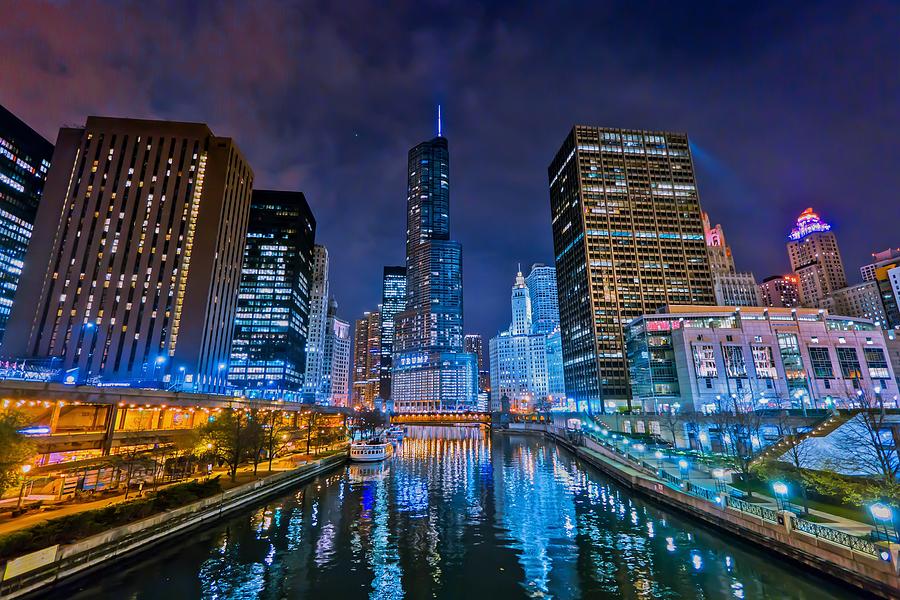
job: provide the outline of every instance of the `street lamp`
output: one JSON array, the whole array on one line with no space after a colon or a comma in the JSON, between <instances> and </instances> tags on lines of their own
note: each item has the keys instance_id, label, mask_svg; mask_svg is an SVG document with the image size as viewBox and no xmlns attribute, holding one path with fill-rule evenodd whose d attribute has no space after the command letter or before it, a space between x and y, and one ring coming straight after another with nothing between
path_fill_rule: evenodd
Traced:
<instances>
[{"instance_id":1,"label":"street lamp","mask_svg":"<svg viewBox=\"0 0 900 600\"><path fill-rule=\"evenodd\" d=\"M662 451L658 450L654 453L655 458L657 459L657 463L658 469L662 469L662 462L664 455Z\"/></svg>"},{"instance_id":2,"label":"street lamp","mask_svg":"<svg viewBox=\"0 0 900 600\"><path fill-rule=\"evenodd\" d=\"M880 533L881 529L883 529L885 537L888 541L893 541L896 537L896 529L893 537L890 533L893 528L893 510L888 506L880 502L870 506L869 510L873 517L875 525L876 533Z\"/></svg>"},{"instance_id":3,"label":"street lamp","mask_svg":"<svg viewBox=\"0 0 900 600\"><path fill-rule=\"evenodd\" d=\"M18 501L16 509L17 511L21 509L23 504L24 492L27 480L27 475L30 471L32 467L30 464L23 464L20 468L22 475L22 481L18 498Z\"/></svg>"},{"instance_id":4,"label":"street lamp","mask_svg":"<svg viewBox=\"0 0 900 600\"><path fill-rule=\"evenodd\" d=\"M691 480L690 479L690 473L689 464L686 459L683 458L678 461L678 466L683 478L687 481Z\"/></svg>"},{"instance_id":5,"label":"street lamp","mask_svg":"<svg viewBox=\"0 0 900 600\"><path fill-rule=\"evenodd\" d=\"M778 506L779 510L787 510L787 496L789 492L787 484L780 482L775 482L771 485L776 498L776 503Z\"/></svg>"}]
</instances>

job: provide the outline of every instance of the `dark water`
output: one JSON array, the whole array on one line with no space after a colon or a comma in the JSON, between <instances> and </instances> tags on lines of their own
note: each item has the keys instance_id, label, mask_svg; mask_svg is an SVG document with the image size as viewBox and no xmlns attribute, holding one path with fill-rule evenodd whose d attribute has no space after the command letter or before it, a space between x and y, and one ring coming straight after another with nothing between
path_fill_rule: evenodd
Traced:
<instances>
[{"instance_id":1,"label":"dark water","mask_svg":"<svg viewBox=\"0 0 900 600\"><path fill-rule=\"evenodd\" d=\"M833 583L802 575L797 567L637 499L592 469L579 465L568 452L536 437L493 435L476 428L413 427L393 458L379 465L351 465L307 484L292 493L201 532L176 541L120 568L101 572L69 598L181 599L394 598L517 598L521 597L586 598L805 598L819 600L855 597Z\"/></svg>"}]
</instances>

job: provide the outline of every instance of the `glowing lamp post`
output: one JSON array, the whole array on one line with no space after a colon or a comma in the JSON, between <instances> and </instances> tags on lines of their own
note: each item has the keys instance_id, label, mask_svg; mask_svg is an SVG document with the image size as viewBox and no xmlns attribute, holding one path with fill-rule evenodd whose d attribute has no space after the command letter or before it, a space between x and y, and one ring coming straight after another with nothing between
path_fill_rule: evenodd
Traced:
<instances>
[{"instance_id":1,"label":"glowing lamp post","mask_svg":"<svg viewBox=\"0 0 900 600\"><path fill-rule=\"evenodd\" d=\"M776 498L776 503L778 506L779 510L786 510L787 502L787 498L789 491L788 486L782 482L773 482L772 488Z\"/></svg>"},{"instance_id":2,"label":"glowing lamp post","mask_svg":"<svg viewBox=\"0 0 900 600\"><path fill-rule=\"evenodd\" d=\"M22 475L22 482L20 488L16 510L20 510L22 507L24 496L24 491L27 481L27 475L32 468L30 464L23 464L20 468Z\"/></svg>"},{"instance_id":3,"label":"glowing lamp post","mask_svg":"<svg viewBox=\"0 0 900 600\"><path fill-rule=\"evenodd\" d=\"M682 458L678 462L678 466L682 476L686 481L690 481L690 466L687 460Z\"/></svg>"},{"instance_id":4,"label":"glowing lamp post","mask_svg":"<svg viewBox=\"0 0 900 600\"><path fill-rule=\"evenodd\" d=\"M664 455L662 451L657 450L654 455L657 460L657 465L659 470L660 469L661 471L662 466L662 462Z\"/></svg>"},{"instance_id":5,"label":"glowing lamp post","mask_svg":"<svg viewBox=\"0 0 900 600\"><path fill-rule=\"evenodd\" d=\"M874 521L876 533L884 532L884 535L887 540L893 542L897 540L898 536L893 524L893 511L891 507L879 502L870 506L869 509Z\"/></svg>"}]
</instances>

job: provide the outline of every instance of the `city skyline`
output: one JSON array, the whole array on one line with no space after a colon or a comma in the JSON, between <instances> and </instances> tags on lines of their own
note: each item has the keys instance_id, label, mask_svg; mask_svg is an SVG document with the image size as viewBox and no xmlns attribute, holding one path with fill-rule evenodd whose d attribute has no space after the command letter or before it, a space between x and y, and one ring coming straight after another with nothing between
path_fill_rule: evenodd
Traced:
<instances>
[{"instance_id":1,"label":"city skyline","mask_svg":"<svg viewBox=\"0 0 900 600\"><path fill-rule=\"evenodd\" d=\"M214 132L236 138L256 171L258 187L303 190L321 225L322 243L333 250L334 287L343 315L357 315L376 304L382 265L401 264L403 251L391 241L402 235L405 175L396 157L431 132L434 105L443 104L445 128L454 141L455 231L466 252L465 288L490 290L483 302L466 306L467 330L490 338L505 322L506 275L518 263L553 262L544 170L558 141L576 120L606 126L685 131L691 136L704 209L726 229L741 270L752 270L758 281L789 270L782 244L797 214L809 205L828 217L840 240L851 284L859 281L856 271L875 252L895 245L890 226L900 211L883 192L896 186L888 132L897 129L896 89L884 87L877 73L892 66L885 25L896 6L799 6L789 14L762 5L736 19L729 8L711 5L695 23L664 5L622 54L623 35L642 19L630 9L530 8L511 16L504 9L444 10L428 7L415 25L412 11L400 10L393 25L367 9L349 19L336 7L293 12L263 10L241 13L252 26L225 58L236 73L228 75L223 59L204 54L210 70L169 59L200 39L223 45L229 21L221 10L209 9L202 22L181 6L164 13L173 24L172 43L160 51L168 70L148 66L134 44L160 27L152 11L104 9L78 38L59 32L79 9L71 5L33 5L13 11L10 36L0 43L10 61L0 102L52 142L60 125L83 122L87 115L139 116L209 123ZM116 69L92 40L103 37L129 51L118 57L128 68ZM572 27L559 49L545 53L537 32L545 28L551 32ZM571 95L548 92L567 83L566 70L558 70L562 56L578 56ZM868 224L855 199L874 203L884 217ZM311 52L327 67L282 68ZM139 34L131 40L108 20L122 18ZM598 95L600 83L612 79L622 84L619 92ZM691 32L689 43L671 36L670 21ZM833 176L845 167L854 171L862 187ZM510 75L499 83L487 75L504 64ZM385 228L376 232L370 227L374 214L384 214ZM227 89L234 100L214 104L209 98ZM267 55L262 66L238 59L244 55ZM603 58L614 48L622 59L616 67ZM857 112L866 112L870 125L854 125ZM489 232L485 225L503 220L508 226ZM839 77L823 77L828 65L836 65ZM375 46L383 47L388 59L371 56ZM768 211L745 211L746 206L763 203ZM259 99L258 112L239 108ZM853 146L863 149L849 157L841 148ZM647 54L661 61L648 72ZM748 99L746 89L768 90ZM327 92L296 94L298 87ZM86 81L106 81L108 86L86 86ZM364 24L377 31L356 35ZM397 28L409 28L416 36L401 35ZM246 51L265 43L264 52ZM796 158L779 161L782 151ZM483 51L483 67L473 59ZM47 84L60 93L45 94Z\"/></svg>"}]
</instances>

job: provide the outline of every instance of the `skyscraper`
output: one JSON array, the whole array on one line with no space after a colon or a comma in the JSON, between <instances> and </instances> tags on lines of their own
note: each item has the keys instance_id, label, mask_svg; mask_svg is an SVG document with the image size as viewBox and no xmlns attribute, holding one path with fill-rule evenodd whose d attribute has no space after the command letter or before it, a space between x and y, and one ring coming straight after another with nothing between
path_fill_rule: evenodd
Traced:
<instances>
[{"instance_id":1,"label":"skyscraper","mask_svg":"<svg viewBox=\"0 0 900 600\"><path fill-rule=\"evenodd\" d=\"M16 357L58 357L69 381L119 381L150 380L214 393L225 389L254 174L231 139L214 136L205 124L89 117L84 128L61 128L3 348L4 355Z\"/></svg>"},{"instance_id":2,"label":"skyscraper","mask_svg":"<svg viewBox=\"0 0 900 600\"><path fill-rule=\"evenodd\" d=\"M559 327L559 308L556 275L556 268L540 264L534 264L525 280L530 300L532 313L532 328L535 333L549 334Z\"/></svg>"},{"instance_id":3,"label":"skyscraper","mask_svg":"<svg viewBox=\"0 0 900 600\"><path fill-rule=\"evenodd\" d=\"M451 411L474 407L477 399L477 363L474 355L463 352L462 248L459 243L450 239L449 195L450 191L448 141L442 134L439 118L438 136L413 147L408 153L407 228L406 251L407 295L405 310L395 317L394 359L392 366L392 394L395 411L402 412Z\"/></svg>"},{"instance_id":4,"label":"skyscraper","mask_svg":"<svg viewBox=\"0 0 900 600\"><path fill-rule=\"evenodd\" d=\"M535 330L530 290L523 275L519 270L511 291L512 320L508 328L489 341L492 401L495 409L501 408L503 399L507 398L513 411L545 410L565 399L564 383L558 372L552 386L548 358L555 359L557 372L563 367L558 346L551 346L559 341L559 330L554 326L549 335ZM533 280L537 283L544 280L540 271ZM557 337L548 345L551 334Z\"/></svg>"},{"instance_id":5,"label":"skyscraper","mask_svg":"<svg viewBox=\"0 0 900 600\"><path fill-rule=\"evenodd\" d=\"M685 134L576 126L568 135L548 169L566 387L581 409L605 410L605 404L629 400L628 372L624 352L623 326L632 319L667 304L712 304L714 295L688 138Z\"/></svg>"},{"instance_id":6,"label":"skyscraper","mask_svg":"<svg viewBox=\"0 0 900 600\"><path fill-rule=\"evenodd\" d=\"M800 302L799 279L797 275L791 274L788 275L767 277L759 286L762 302L762 306L769 307L775 307L794 308L800 306Z\"/></svg>"},{"instance_id":7,"label":"skyscraper","mask_svg":"<svg viewBox=\"0 0 900 600\"><path fill-rule=\"evenodd\" d=\"M326 398L317 397L317 403L344 407L349 406L350 358L351 350L351 335L349 323L337 316L337 302L332 298L329 302L326 325L326 332L324 346L324 367L323 380L328 391Z\"/></svg>"},{"instance_id":8,"label":"skyscraper","mask_svg":"<svg viewBox=\"0 0 900 600\"><path fill-rule=\"evenodd\" d=\"M313 249L316 223L304 195L300 192L253 190L249 220L228 377L231 384L251 396L269 393L300 392L303 386L310 310L310 291L313 266Z\"/></svg>"},{"instance_id":9,"label":"skyscraper","mask_svg":"<svg viewBox=\"0 0 900 600\"><path fill-rule=\"evenodd\" d=\"M464 352L476 355L478 375L478 383L479 393L490 391L490 376L485 364L484 356L483 339L480 334L466 334L464 340Z\"/></svg>"},{"instance_id":10,"label":"skyscraper","mask_svg":"<svg viewBox=\"0 0 900 600\"><path fill-rule=\"evenodd\" d=\"M303 397L306 402L324 403L331 394L331 386L325 377L327 361L324 355L325 338L328 332L327 323L329 303L329 255L325 246L316 244L313 251L312 284L310 298L309 334L306 346L306 368L303 389Z\"/></svg>"},{"instance_id":11,"label":"skyscraper","mask_svg":"<svg viewBox=\"0 0 900 600\"><path fill-rule=\"evenodd\" d=\"M895 328L900 327L900 249L889 249L871 254L875 261L860 268L860 272L864 282L872 281L876 282L883 306L886 320L883 324L884 328Z\"/></svg>"},{"instance_id":12,"label":"skyscraper","mask_svg":"<svg viewBox=\"0 0 900 600\"><path fill-rule=\"evenodd\" d=\"M380 398L380 383L381 335L381 315L379 311L364 312L364 316L356 321L354 335L352 400L354 405L370 409L376 408L376 400Z\"/></svg>"},{"instance_id":13,"label":"skyscraper","mask_svg":"<svg viewBox=\"0 0 900 600\"><path fill-rule=\"evenodd\" d=\"M11 312L25 257L43 190L53 151L53 145L0 105L0 338L1 342Z\"/></svg>"},{"instance_id":14,"label":"skyscraper","mask_svg":"<svg viewBox=\"0 0 900 600\"><path fill-rule=\"evenodd\" d=\"M759 289L753 274L749 272L737 272L731 249L726 243L723 229L720 224L712 227L707 213L703 212L702 216L708 255L713 281L716 304L723 306L760 306L762 302Z\"/></svg>"},{"instance_id":15,"label":"skyscraper","mask_svg":"<svg viewBox=\"0 0 900 600\"><path fill-rule=\"evenodd\" d=\"M811 208L807 208L798 218L795 226L789 235L787 249L792 270L799 276L800 298L803 306L818 308L831 308L833 304L830 298L833 292L847 286L847 280L835 235L831 230L831 225L822 220Z\"/></svg>"},{"instance_id":16,"label":"skyscraper","mask_svg":"<svg viewBox=\"0 0 900 600\"><path fill-rule=\"evenodd\" d=\"M385 266L383 272L381 314L382 318L381 329L381 349L382 353L380 367L381 371L380 392L381 397L386 400L391 400L391 370L394 340L394 325L396 315L405 310L406 300L406 268L402 266Z\"/></svg>"}]
</instances>

